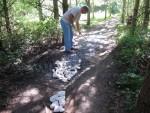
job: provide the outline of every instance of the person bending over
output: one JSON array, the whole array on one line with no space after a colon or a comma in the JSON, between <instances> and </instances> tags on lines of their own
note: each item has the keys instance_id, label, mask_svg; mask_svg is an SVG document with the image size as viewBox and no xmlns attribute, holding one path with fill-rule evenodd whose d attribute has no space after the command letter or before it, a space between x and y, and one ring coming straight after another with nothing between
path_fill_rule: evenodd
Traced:
<instances>
[{"instance_id":1,"label":"person bending over","mask_svg":"<svg viewBox=\"0 0 150 113\"><path fill-rule=\"evenodd\" d=\"M79 34L81 34L79 21L80 19L81 14L86 14L89 10L90 9L86 6L81 6L83 7L74 7L65 12L63 16L60 21L64 36L64 40L65 52L70 53L72 49L73 50L74 49L73 46L73 41L72 43L73 36L73 32L72 28L76 29L77 30ZM74 24L75 22L76 26Z\"/></svg>"}]
</instances>

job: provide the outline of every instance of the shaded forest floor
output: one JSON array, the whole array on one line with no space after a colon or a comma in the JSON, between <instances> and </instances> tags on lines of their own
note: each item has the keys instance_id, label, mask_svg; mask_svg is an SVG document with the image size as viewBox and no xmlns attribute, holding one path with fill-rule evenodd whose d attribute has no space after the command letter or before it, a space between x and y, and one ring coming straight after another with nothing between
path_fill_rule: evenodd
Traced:
<instances>
[{"instance_id":1,"label":"shaded forest floor","mask_svg":"<svg viewBox=\"0 0 150 113\"><path fill-rule=\"evenodd\" d=\"M54 49L48 49L35 56L26 59L25 64L21 64L15 67L8 66L5 70L1 69L2 73L6 77L0 80L0 113L52 113L49 107L50 106L49 97L61 90L66 90L66 101L65 112L68 113L120 113L124 113L123 108L123 98L115 87L115 82L118 78L118 71L117 67L113 58L116 52L116 38L117 32L115 27L118 23L118 19L113 18L94 27L84 31L82 35L74 37L74 41L75 47L79 48L79 50L75 51L71 54L65 54L62 50L62 48ZM64 61L64 59L71 62L73 58L77 59L81 59L80 69L76 75L71 81L65 83L59 80L52 77L53 73L52 71L56 66L55 61Z\"/></svg>"}]
</instances>

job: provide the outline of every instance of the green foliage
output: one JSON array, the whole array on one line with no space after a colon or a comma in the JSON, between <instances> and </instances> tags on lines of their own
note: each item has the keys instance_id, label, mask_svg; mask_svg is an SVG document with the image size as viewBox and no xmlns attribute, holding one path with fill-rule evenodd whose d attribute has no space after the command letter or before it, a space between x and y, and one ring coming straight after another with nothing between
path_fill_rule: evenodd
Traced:
<instances>
[{"instance_id":1,"label":"green foliage","mask_svg":"<svg viewBox=\"0 0 150 113\"><path fill-rule=\"evenodd\" d=\"M54 35L58 34L58 31L60 34L60 30L58 28L57 23L54 19L50 18L48 18L43 21L39 21L39 17L37 7L37 0L19 0L12 2L13 1L8 2L10 18L12 32L11 36L6 32L4 15L1 13L2 18L0 18L0 24L2 33L1 31L0 34L0 40L2 40L2 46L4 50L5 51L0 51L0 64L14 63L17 59L21 59L25 49L26 48L31 44L35 44L44 39L46 39L54 37ZM3 7L0 7L0 12L4 12L5 11L1 11ZM0 6L2 6L2 2L0 2Z\"/></svg>"},{"instance_id":2,"label":"green foliage","mask_svg":"<svg viewBox=\"0 0 150 113\"><path fill-rule=\"evenodd\" d=\"M34 21L32 22L19 23L18 27L17 32L21 32L19 33L24 34L25 38L29 40L29 41L33 43L38 41L42 39L43 38L52 38L52 36L54 36L58 31L59 33L59 30L57 26L57 21L51 18L48 18L43 21L35 22Z\"/></svg>"},{"instance_id":3,"label":"green foliage","mask_svg":"<svg viewBox=\"0 0 150 113\"><path fill-rule=\"evenodd\" d=\"M137 75L134 73L124 73L120 75L120 77L119 81L116 82L117 85L119 89L128 90L136 91L137 90L140 88L143 82L143 77L139 75Z\"/></svg>"},{"instance_id":4,"label":"green foliage","mask_svg":"<svg viewBox=\"0 0 150 113\"><path fill-rule=\"evenodd\" d=\"M45 39L51 38L55 37L56 34L60 33L60 29L58 29L57 25L57 21L51 18L47 18L46 20L37 22L31 22L17 23L17 24L14 29L12 34L10 38L5 31L4 33L2 33L0 38L3 42L3 49L4 47L7 52L1 52L0 55L0 63L2 64L6 64L12 62L16 62L17 59L21 59L22 55L23 55L23 51L28 45L37 43Z\"/></svg>"},{"instance_id":5,"label":"green foliage","mask_svg":"<svg viewBox=\"0 0 150 113\"><path fill-rule=\"evenodd\" d=\"M119 10L119 6L115 0L114 2L112 2L108 4L103 4L99 6L94 6L94 12L103 11L105 11L107 8L108 10L111 14L115 14L121 12Z\"/></svg>"},{"instance_id":6,"label":"green foliage","mask_svg":"<svg viewBox=\"0 0 150 113\"><path fill-rule=\"evenodd\" d=\"M135 57L138 56L141 51L142 48L141 47L143 43L143 42L142 38L138 37L135 37L130 35L126 35L122 37L122 38L119 42L119 46L121 47L119 57L119 59L121 62L123 64L130 67L134 66L134 62L133 62Z\"/></svg>"},{"instance_id":7,"label":"green foliage","mask_svg":"<svg viewBox=\"0 0 150 113\"><path fill-rule=\"evenodd\" d=\"M79 5L77 6L81 7L85 5L88 5L83 1L77 4Z\"/></svg>"},{"instance_id":8,"label":"green foliage","mask_svg":"<svg viewBox=\"0 0 150 113\"><path fill-rule=\"evenodd\" d=\"M14 22L15 21L21 22L20 21L22 22L27 21L28 21L31 20L29 21L33 20L31 21L36 20L38 20L35 18L38 18L38 14L37 9L34 8L36 7L34 7L26 1L25 3L22 1L23 2L19 1L17 3L16 1L14 5L13 3L13 10L12 11L14 12L12 12L15 18Z\"/></svg>"},{"instance_id":9,"label":"green foliage","mask_svg":"<svg viewBox=\"0 0 150 113\"><path fill-rule=\"evenodd\" d=\"M33 1L29 0L18 0L19 2L32 7L37 7L37 4L38 0L31 0Z\"/></svg>"},{"instance_id":10,"label":"green foliage","mask_svg":"<svg viewBox=\"0 0 150 113\"><path fill-rule=\"evenodd\" d=\"M2 34L1 32L1 36L0 38L2 42L3 45L2 45L5 51L0 51L0 65L7 64L7 63L11 63L15 62L18 58L21 58L23 51L22 51L24 46L26 42L26 40L22 34L19 34L15 32L12 33L10 37L7 35L7 33Z\"/></svg>"},{"instance_id":11,"label":"green foliage","mask_svg":"<svg viewBox=\"0 0 150 113\"><path fill-rule=\"evenodd\" d=\"M120 12L119 9L119 7L116 1L115 1L111 3L110 2L108 9L111 14L116 14Z\"/></svg>"},{"instance_id":12,"label":"green foliage","mask_svg":"<svg viewBox=\"0 0 150 113\"><path fill-rule=\"evenodd\" d=\"M0 65L5 65L9 63L10 63L14 64L12 63L17 62L17 60L21 58L22 52L22 51L18 49L14 51L13 52L9 51L6 53L2 51L0 53Z\"/></svg>"},{"instance_id":13,"label":"green foliage","mask_svg":"<svg viewBox=\"0 0 150 113\"><path fill-rule=\"evenodd\" d=\"M147 38L145 34L141 34L138 32L133 36L130 31L130 27L120 25L119 27L118 25L118 53L116 58L121 69L122 68L123 68L122 73L120 76L119 80L116 83L117 87L121 90L121 92L125 97L126 102L125 100L126 109L128 112L129 113L133 113L134 111L135 106L138 94L143 82L143 78L145 78L141 76L141 69L143 73L144 72L149 72L149 67L143 68L144 66L148 66L147 63L149 62L148 57L150 54L150 42L149 38ZM139 66L143 65L142 66L142 67Z\"/></svg>"},{"instance_id":14,"label":"green foliage","mask_svg":"<svg viewBox=\"0 0 150 113\"><path fill-rule=\"evenodd\" d=\"M128 68L133 68L131 69L136 70L137 64L136 65L137 60L142 58L144 56L150 54L150 48L149 50L150 45L150 41L148 37L146 37L146 35L138 33L137 32L134 36L130 34L130 28L125 26L118 26L118 30L119 34L118 39L118 58L117 58L120 64L126 66Z\"/></svg>"},{"instance_id":15,"label":"green foliage","mask_svg":"<svg viewBox=\"0 0 150 113\"><path fill-rule=\"evenodd\" d=\"M89 29L92 28L97 25L101 22L103 22L104 19L102 18L92 18L91 20L91 24L90 25L84 24L81 26L85 29Z\"/></svg>"},{"instance_id":16,"label":"green foliage","mask_svg":"<svg viewBox=\"0 0 150 113\"><path fill-rule=\"evenodd\" d=\"M107 4L103 4L100 6L95 6L94 11L96 12L100 10L101 11L105 11L107 9L108 5Z\"/></svg>"},{"instance_id":17,"label":"green foliage","mask_svg":"<svg viewBox=\"0 0 150 113\"><path fill-rule=\"evenodd\" d=\"M5 15L3 13L3 4L1 0L0 3L0 16L1 16Z\"/></svg>"},{"instance_id":18,"label":"green foliage","mask_svg":"<svg viewBox=\"0 0 150 113\"><path fill-rule=\"evenodd\" d=\"M138 95L139 90L142 85L144 78L139 75L137 75L133 73L124 73L120 75L120 79L116 82L117 87L120 89L122 94L126 96L125 97L126 101L125 100L126 110L130 113L132 113L134 110L136 102L136 99Z\"/></svg>"}]
</instances>

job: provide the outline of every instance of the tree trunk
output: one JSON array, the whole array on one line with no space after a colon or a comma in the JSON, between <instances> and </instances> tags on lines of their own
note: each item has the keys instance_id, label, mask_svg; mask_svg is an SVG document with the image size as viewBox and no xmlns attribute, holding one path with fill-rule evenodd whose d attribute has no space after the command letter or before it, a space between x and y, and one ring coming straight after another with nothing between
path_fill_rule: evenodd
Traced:
<instances>
[{"instance_id":1,"label":"tree trunk","mask_svg":"<svg viewBox=\"0 0 150 113\"><path fill-rule=\"evenodd\" d=\"M39 20L44 20L42 11L42 7L41 0L39 0L37 1L37 5L39 16Z\"/></svg>"},{"instance_id":2,"label":"tree trunk","mask_svg":"<svg viewBox=\"0 0 150 113\"><path fill-rule=\"evenodd\" d=\"M69 7L73 6L72 5L72 1L71 3L72 0L70 0L69 3Z\"/></svg>"},{"instance_id":3,"label":"tree trunk","mask_svg":"<svg viewBox=\"0 0 150 113\"><path fill-rule=\"evenodd\" d=\"M53 7L54 17L57 21L59 19L59 15L58 4L58 0L53 0Z\"/></svg>"},{"instance_id":4,"label":"tree trunk","mask_svg":"<svg viewBox=\"0 0 150 113\"><path fill-rule=\"evenodd\" d=\"M2 20L3 15L4 14L0 13L0 34L2 31L2 25L3 21ZM0 10L2 10L2 9L3 4L1 0L0 3L0 7L1 5Z\"/></svg>"},{"instance_id":5,"label":"tree trunk","mask_svg":"<svg viewBox=\"0 0 150 113\"><path fill-rule=\"evenodd\" d=\"M112 15L112 5L110 0L109 2L109 17L113 16Z\"/></svg>"},{"instance_id":6,"label":"tree trunk","mask_svg":"<svg viewBox=\"0 0 150 113\"><path fill-rule=\"evenodd\" d=\"M9 14L7 3L7 1L5 0L3 0L3 8L5 19L6 25L6 29L9 35L10 33L11 35L11 27L10 23Z\"/></svg>"},{"instance_id":7,"label":"tree trunk","mask_svg":"<svg viewBox=\"0 0 150 113\"><path fill-rule=\"evenodd\" d=\"M144 10L145 8L144 15L143 28L147 30L149 24L149 20L150 10L150 1L148 0L144 0L144 6L145 4Z\"/></svg>"},{"instance_id":8,"label":"tree trunk","mask_svg":"<svg viewBox=\"0 0 150 113\"><path fill-rule=\"evenodd\" d=\"M68 0L63 0L63 4L62 2L63 8L63 15L68 9Z\"/></svg>"},{"instance_id":9,"label":"tree trunk","mask_svg":"<svg viewBox=\"0 0 150 113\"><path fill-rule=\"evenodd\" d=\"M89 8L89 10L87 16L87 25L90 25L90 11L91 7L90 4L90 0L86 0L86 3Z\"/></svg>"},{"instance_id":10,"label":"tree trunk","mask_svg":"<svg viewBox=\"0 0 150 113\"><path fill-rule=\"evenodd\" d=\"M129 15L129 11L130 11L129 9L130 5L129 0L127 2L127 9L126 7L127 11L126 9L127 13L127 18Z\"/></svg>"},{"instance_id":11,"label":"tree trunk","mask_svg":"<svg viewBox=\"0 0 150 113\"><path fill-rule=\"evenodd\" d=\"M0 17L0 34L2 31L2 17Z\"/></svg>"},{"instance_id":12,"label":"tree trunk","mask_svg":"<svg viewBox=\"0 0 150 113\"><path fill-rule=\"evenodd\" d=\"M3 51L4 50L3 45L2 39L0 37L0 51ZM2 17L0 17L0 35L2 32Z\"/></svg>"},{"instance_id":13,"label":"tree trunk","mask_svg":"<svg viewBox=\"0 0 150 113\"><path fill-rule=\"evenodd\" d=\"M147 76L145 80L144 81L143 87L142 87L140 92L138 98L136 106L136 113L150 113L150 97L149 99L150 95L150 83L149 85L150 81L150 76Z\"/></svg>"},{"instance_id":14,"label":"tree trunk","mask_svg":"<svg viewBox=\"0 0 150 113\"><path fill-rule=\"evenodd\" d=\"M134 35L137 22L138 15L138 11L140 2L140 0L136 0L134 8L133 16L132 23L132 34Z\"/></svg>"},{"instance_id":15,"label":"tree trunk","mask_svg":"<svg viewBox=\"0 0 150 113\"><path fill-rule=\"evenodd\" d=\"M76 0L76 7L78 4L78 0Z\"/></svg>"},{"instance_id":16,"label":"tree trunk","mask_svg":"<svg viewBox=\"0 0 150 113\"><path fill-rule=\"evenodd\" d=\"M135 1L136 3L136 0L132 0L131 2L131 6L130 4L131 8L130 11L133 12Z\"/></svg>"},{"instance_id":17,"label":"tree trunk","mask_svg":"<svg viewBox=\"0 0 150 113\"><path fill-rule=\"evenodd\" d=\"M122 14L121 18L121 22L124 23L125 21L126 8L126 0L123 0L123 1Z\"/></svg>"},{"instance_id":18,"label":"tree trunk","mask_svg":"<svg viewBox=\"0 0 150 113\"><path fill-rule=\"evenodd\" d=\"M94 4L94 0L92 0L92 18L95 18L94 13L94 9L95 5Z\"/></svg>"},{"instance_id":19,"label":"tree trunk","mask_svg":"<svg viewBox=\"0 0 150 113\"><path fill-rule=\"evenodd\" d=\"M112 15L112 8L111 6L109 13L110 13L109 16L110 18Z\"/></svg>"},{"instance_id":20,"label":"tree trunk","mask_svg":"<svg viewBox=\"0 0 150 113\"><path fill-rule=\"evenodd\" d=\"M104 18L106 21L107 17L107 5L105 4L106 5L105 8L105 18Z\"/></svg>"}]
</instances>

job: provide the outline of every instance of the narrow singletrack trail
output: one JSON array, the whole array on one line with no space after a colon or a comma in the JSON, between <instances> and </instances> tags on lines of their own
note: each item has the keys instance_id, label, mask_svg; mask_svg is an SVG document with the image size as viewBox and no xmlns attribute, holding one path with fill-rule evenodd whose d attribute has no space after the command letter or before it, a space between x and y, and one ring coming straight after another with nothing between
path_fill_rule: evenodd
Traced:
<instances>
[{"instance_id":1,"label":"narrow singletrack trail","mask_svg":"<svg viewBox=\"0 0 150 113\"><path fill-rule=\"evenodd\" d=\"M119 95L114 87L118 72L113 59L113 53L116 47L116 37L117 33L116 26L119 22L115 17L111 19L106 21L86 31L84 31L82 35L74 37L74 46L79 49L70 54L65 54L60 50L56 50L55 54L51 55L50 54L51 51L49 52L39 59L39 62L41 62L45 72L36 78L32 78L32 80L28 80L27 84L21 84L23 88L16 90L15 94L10 98L9 103L6 109L0 111L0 113L52 113L52 110L49 108L50 104L49 97L53 95L58 91L65 90L66 92L66 98L65 113L124 113L120 108L123 106L118 98ZM55 61L51 61L52 58L55 58ZM55 78L52 77L55 76Z\"/></svg>"},{"instance_id":2,"label":"narrow singletrack trail","mask_svg":"<svg viewBox=\"0 0 150 113\"><path fill-rule=\"evenodd\" d=\"M98 26L92 30L85 32L85 33L84 37L78 38L79 42L77 45L79 45L81 55L82 54L84 54L83 57L90 62L87 70L68 86L67 91L66 113L121 113L124 111L120 108L122 107L122 102L121 104L119 97L118 99L119 94L115 88L115 81L117 80L118 72L115 63L113 59L113 55L115 50L116 45L116 41L115 37L117 33L115 27L117 25L118 21L114 19L112 19Z\"/></svg>"}]
</instances>

